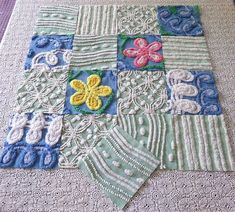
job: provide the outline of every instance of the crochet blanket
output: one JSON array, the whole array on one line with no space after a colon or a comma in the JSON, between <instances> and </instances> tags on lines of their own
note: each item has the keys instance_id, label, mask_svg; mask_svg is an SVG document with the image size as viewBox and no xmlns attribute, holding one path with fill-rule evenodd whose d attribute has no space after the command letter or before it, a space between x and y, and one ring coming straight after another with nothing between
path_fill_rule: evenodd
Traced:
<instances>
[{"instance_id":1,"label":"crochet blanket","mask_svg":"<svg viewBox=\"0 0 235 212\"><path fill-rule=\"evenodd\" d=\"M91 177L119 208L123 208L156 168L165 169L217 171L233 171L233 158L218 92L200 18L200 8L196 6L117 6L113 5L95 6L86 5L77 7L61 6L50 6L41 8L24 66L24 79L18 91L16 111L10 119L8 131L0 158L0 168L39 168L43 169L62 168L79 168L85 174Z\"/></svg>"}]
</instances>

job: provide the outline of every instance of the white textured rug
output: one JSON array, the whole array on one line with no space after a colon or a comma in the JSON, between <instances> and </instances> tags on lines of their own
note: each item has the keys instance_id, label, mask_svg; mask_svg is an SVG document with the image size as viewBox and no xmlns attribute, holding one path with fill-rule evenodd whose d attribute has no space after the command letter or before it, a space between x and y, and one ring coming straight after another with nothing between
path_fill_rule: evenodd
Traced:
<instances>
[{"instance_id":1,"label":"white textured rug","mask_svg":"<svg viewBox=\"0 0 235 212\"><path fill-rule=\"evenodd\" d=\"M104 211L116 211L110 200L103 195L95 184L89 179L83 176L79 170L58 170L47 171L33 170L0 170L0 211ZM161 172L157 171L129 204L126 211L193 211L197 210L202 211L235 211L235 173L195 172L185 172L173 171ZM196 0L170 0L148 1L134 0L127 3L130 4L152 4L156 5L181 4L197 4L201 6L202 12L202 20L217 80L217 86L220 92L220 100L223 107L231 141L234 148L235 138L235 130L234 126L235 116L235 82L235 41L234 37L235 31L235 8L232 0L206 0L202 1ZM9 114L12 110L14 106L15 94L21 80L24 60L26 55L39 7L43 5L62 5L93 4L123 4L127 1L120 1L104 0L100 1L72 0L19 0L17 2L4 38L0 46L0 69L1 73L0 84L0 116L1 120L0 125L0 139L3 140Z\"/></svg>"}]
</instances>

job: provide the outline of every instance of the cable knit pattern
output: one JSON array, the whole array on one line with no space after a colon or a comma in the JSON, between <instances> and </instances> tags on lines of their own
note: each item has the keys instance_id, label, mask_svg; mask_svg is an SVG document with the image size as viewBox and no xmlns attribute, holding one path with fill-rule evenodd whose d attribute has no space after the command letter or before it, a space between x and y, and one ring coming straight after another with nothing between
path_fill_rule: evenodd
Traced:
<instances>
[{"instance_id":1,"label":"cable knit pattern","mask_svg":"<svg viewBox=\"0 0 235 212\"><path fill-rule=\"evenodd\" d=\"M0 170L0 207L1 211L31 211L35 210L42 211L80 211L85 210L89 211L93 210L98 211L118 211L93 182L86 177L78 170L58 170L51 172L43 172L39 170ZM137 193L135 198L129 203L126 209L128 211L184 211L201 210L214 211L218 210L225 211L231 211L235 210L234 200L235 180L235 173L190 172L164 172L156 172L152 176ZM181 4L200 4L202 9L202 19L205 35L207 39L219 92L221 92L220 99L224 112L230 140L234 143L235 132L234 123L235 111L234 104L235 76L233 71L235 58L235 49L230 47L234 40L235 28L233 20L235 20L234 6L231 0L226 0L222 2L220 0L208 1L180 0L159 0L158 5ZM23 68L23 62L27 53L28 47L26 44L30 40L35 23L36 16L39 6L47 5L68 5L75 6L81 3L91 4L92 3L100 4L105 3L115 4L117 1L108 0L94 1L79 1L63 0L59 1L51 0L38 0L34 2L30 0L19 0L17 3L9 25L0 47L0 56L5 59L0 61L1 74L0 85L0 104L1 108L0 137L2 141L6 133L5 128L9 113L14 109L14 102L16 89L23 77L19 70ZM136 4L156 4L156 2L150 1L138 1L130 0L129 3Z\"/></svg>"}]
</instances>

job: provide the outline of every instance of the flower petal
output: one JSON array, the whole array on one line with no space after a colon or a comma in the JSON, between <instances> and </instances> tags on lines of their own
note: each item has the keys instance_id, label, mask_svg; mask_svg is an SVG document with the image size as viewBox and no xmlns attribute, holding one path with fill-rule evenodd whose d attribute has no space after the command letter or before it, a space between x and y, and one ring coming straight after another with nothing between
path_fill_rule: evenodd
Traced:
<instances>
[{"instance_id":1,"label":"flower petal","mask_svg":"<svg viewBox=\"0 0 235 212\"><path fill-rule=\"evenodd\" d=\"M94 89L94 94L98 96L107 96L111 94L112 92L112 88L108 86L100 86Z\"/></svg>"},{"instance_id":2,"label":"flower petal","mask_svg":"<svg viewBox=\"0 0 235 212\"><path fill-rule=\"evenodd\" d=\"M156 52L149 52L149 60L154 61L152 62L158 63L162 61L163 60L163 56L160 54Z\"/></svg>"},{"instance_id":3,"label":"flower petal","mask_svg":"<svg viewBox=\"0 0 235 212\"><path fill-rule=\"evenodd\" d=\"M144 67L148 62L148 55L139 55L141 56L137 56L134 61L134 65L139 68Z\"/></svg>"},{"instance_id":4,"label":"flower petal","mask_svg":"<svg viewBox=\"0 0 235 212\"><path fill-rule=\"evenodd\" d=\"M141 38L138 38L134 40L134 45L139 48L147 47L148 43L145 39Z\"/></svg>"},{"instance_id":5,"label":"flower petal","mask_svg":"<svg viewBox=\"0 0 235 212\"><path fill-rule=\"evenodd\" d=\"M88 97L86 101L86 103L87 107L91 110L97 110L101 108L102 104L102 102L100 98L96 95L91 93Z\"/></svg>"},{"instance_id":6,"label":"flower petal","mask_svg":"<svg viewBox=\"0 0 235 212\"><path fill-rule=\"evenodd\" d=\"M154 41L156 42L152 42L152 43L148 45L148 50L152 52L153 51L157 51L161 49L162 48L162 44L160 42Z\"/></svg>"},{"instance_id":7,"label":"flower petal","mask_svg":"<svg viewBox=\"0 0 235 212\"><path fill-rule=\"evenodd\" d=\"M75 90L79 92L79 93L83 93L85 91L86 85L80 80L75 79L70 82L70 86Z\"/></svg>"},{"instance_id":8,"label":"flower petal","mask_svg":"<svg viewBox=\"0 0 235 212\"><path fill-rule=\"evenodd\" d=\"M123 55L129 57L131 57L132 58L137 56L138 52L138 50L134 48L128 48L130 49L126 49L123 51Z\"/></svg>"},{"instance_id":9,"label":"flower petal","mask_svg":"<svg viewBox=\"0 0 235 212\"><path fill-rule=\"evenodd\" d=\"M82 104L85 103L85 102L87 98L87 96L86 92L80 93L82 92L77 92L70 97L70 101L71 105L73 105L77 106Z\"/></svg>"},{"instance_id":10,"label":"flower petal","mask_svg":"<svg viewBox=\"0 0 235 212\"><path fill-rule=\"evenodd\" d=\"M101 80L100 76L96 74L94 74L90 75L87 79L87 84L89 88L94 88L98 86L100 84Z\"/></svg>"}]
</instances>

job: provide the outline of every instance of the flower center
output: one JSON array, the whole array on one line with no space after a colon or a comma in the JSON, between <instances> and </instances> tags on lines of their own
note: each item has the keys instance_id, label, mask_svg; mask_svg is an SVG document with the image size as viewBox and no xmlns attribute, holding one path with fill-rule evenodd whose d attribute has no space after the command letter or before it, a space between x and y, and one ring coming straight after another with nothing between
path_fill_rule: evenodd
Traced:
<instances>
[{"instance_id":1,"label":"flower center","mask_svg":"<svg viewBox=\"0 0 235 212\"><path fill-rule=\"evenodd\" d=\"M147 47L144 47L140 49L139 52L140 55L144 55L149 54L149 51Z\"/></svg>"}]
</instances>

